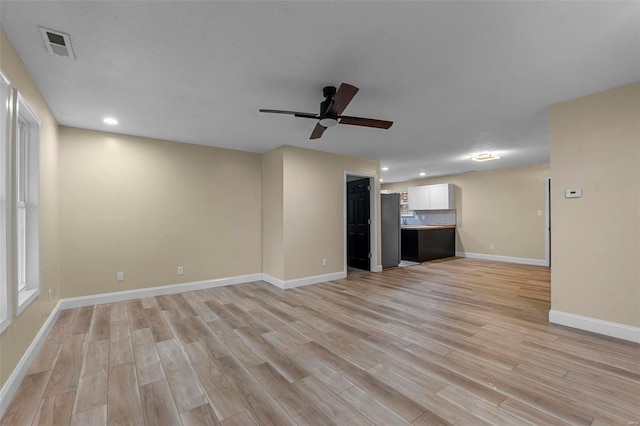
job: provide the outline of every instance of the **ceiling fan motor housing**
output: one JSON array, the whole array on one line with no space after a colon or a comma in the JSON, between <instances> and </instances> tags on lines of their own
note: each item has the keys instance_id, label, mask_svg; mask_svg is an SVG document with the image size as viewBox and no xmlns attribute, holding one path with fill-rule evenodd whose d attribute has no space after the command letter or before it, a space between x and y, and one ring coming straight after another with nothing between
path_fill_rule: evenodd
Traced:
<instances>
[{"instance_id":1,"label":"ceiling fan motor housing","mask_svg":"<svg viewBox=\"0 0 640 426\"><path fill-rule=\"evenodd\" d=\"M324 117L326 116L330 116L328 113L331 108L333 104L334 97L336 93L336 88L333 86L327 86L323 88L323 95L326 99L321 103L320 112L320 116ZM323 126L326 127L331 127L329 126Z\"/></svg>"},{"instance_id":2,"label":"ceiling fan motor housing","mask_svg":"<svg viewBox=\"0 0 640 426\"><path fill-rule=\"evenodd\" d=\"M328 113L331 108L333 104L334 97L336 93L336 88L332 86L327 86L323 88L323 95L326 99L321 103L320 112L320 117L330 116ZM329 126L324 126L327 127Z\"/></svg>"}]
</instances>

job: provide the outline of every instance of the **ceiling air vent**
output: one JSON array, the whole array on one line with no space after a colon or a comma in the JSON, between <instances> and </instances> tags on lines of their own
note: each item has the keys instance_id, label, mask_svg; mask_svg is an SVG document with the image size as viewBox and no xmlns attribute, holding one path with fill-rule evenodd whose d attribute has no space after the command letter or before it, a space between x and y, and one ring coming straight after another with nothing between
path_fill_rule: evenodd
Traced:
<instances>
[{"instance_id":1,"label":"ceiling air vent","mask_svg":"<svg viewBox=\"0 0 640 426\"><path fill-rule=\"evenodd\" d=\"M47 50L52 54L71 59L76 59L71 45L70 36L65 33L45 28L39 27L41 33L43 37Z\"/></svg>"}]
</instances>

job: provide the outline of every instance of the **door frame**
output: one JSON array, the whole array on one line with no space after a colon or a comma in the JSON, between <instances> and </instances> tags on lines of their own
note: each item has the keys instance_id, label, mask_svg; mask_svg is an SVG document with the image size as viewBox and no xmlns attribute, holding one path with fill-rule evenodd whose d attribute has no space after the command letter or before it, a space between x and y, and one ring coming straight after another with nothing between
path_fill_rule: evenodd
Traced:
<instances>
[{"instance_id":1,"label":"door frame","mask_svg":"<svg viewBox=\"0 0 640 426\"><path fill-rule=\"evenodd\" d=\"M550 266L551 258L550 260L551 243L550 230L551 208L550 198L551 194L550 189L550 185L551 177L547 176L545 179L545 266Z\"/></svg>"},{"instance_id":2,"label":"door frame","mask_svg":"<svg viewBox=\"0 0 640 426\"><path fill-rule=\"evenodd\" d=\"M352 176L362 178L368 178L370 189L369 193L370 203L370 245L371 249L370 272L378 272L382 271L382 266L377 264L378 260L378 251L377 236L378 230L377 197L378 193L376 185L378 177L377 175L345 170L343 178L343 241L344 263L344 272L346 275L348 270L347 261L347 188L347 177Z\"/></svg>"}]
</instances>

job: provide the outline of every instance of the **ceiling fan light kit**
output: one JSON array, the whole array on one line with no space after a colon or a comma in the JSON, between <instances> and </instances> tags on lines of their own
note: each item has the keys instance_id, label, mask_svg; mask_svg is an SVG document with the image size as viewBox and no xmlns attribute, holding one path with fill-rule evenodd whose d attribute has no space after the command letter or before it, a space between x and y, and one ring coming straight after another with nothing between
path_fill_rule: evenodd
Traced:
<instances>
[{"instance_id":1,"label":"ceiling fan light kit","mask_svg":"<svg viewBox=\"0 0 640 426\"><path fill-rule=\"evenodd\" d=\"M300 118L310 118L318 121L309 139L316 139L321 137L325 130L338 124L354 125L357 126L384 129L389 129L394 122L389 121L358 117L345 116L341 115L342 113L358 91L357 87L344 83L343 82L337 90L334 86L327 86L323 88L323 95L326 99L321 102L320 114L315 114L302 112L266 109L260 109L259 111L265 113L287 114Z\"/></svg>"},{"instance_id":2,"label":"ceiling fan light kit","mask_svg":"<svg viewBox=\"0 0 640 426\"><path fill-rule=\"evenodd\" d=\"M332 127L338 124L338 123L337 119L330 117L324 117L326 118L322 118L319 120L319 124L326 128Z\"/></svg>"}]
</instances>

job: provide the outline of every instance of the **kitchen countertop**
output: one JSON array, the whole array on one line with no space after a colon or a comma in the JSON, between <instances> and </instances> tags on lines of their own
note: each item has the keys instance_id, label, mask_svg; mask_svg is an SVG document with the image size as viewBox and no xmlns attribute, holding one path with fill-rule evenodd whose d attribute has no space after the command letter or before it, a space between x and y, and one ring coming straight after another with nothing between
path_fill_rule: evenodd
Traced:
<instances>
[{"instance_id":1,"label":"kitchen countertop","mask_svg":"<svg viewBox=\"0 0 640 426\"><path fill-rule=\"evenodd\" d=\"M409 225L402 225L401 228L403 230L422 230L443 229L447 229L454 228L457 226L455 225L421 225L417 226Z\"/></svg>"}]
</instances>

